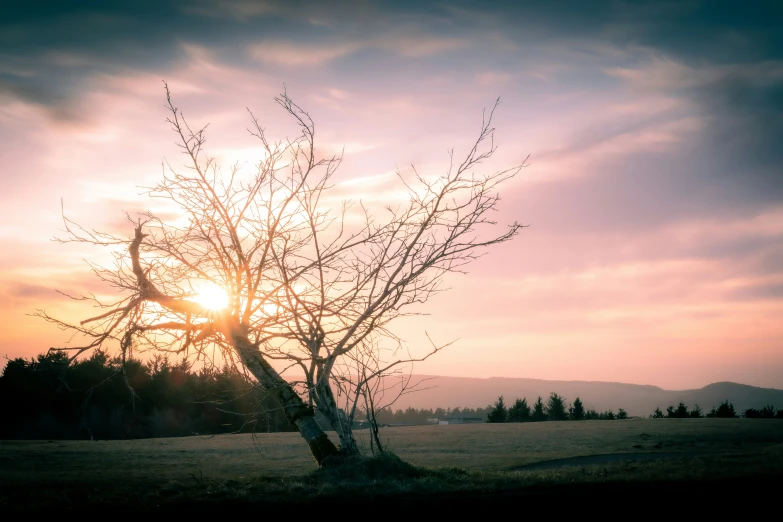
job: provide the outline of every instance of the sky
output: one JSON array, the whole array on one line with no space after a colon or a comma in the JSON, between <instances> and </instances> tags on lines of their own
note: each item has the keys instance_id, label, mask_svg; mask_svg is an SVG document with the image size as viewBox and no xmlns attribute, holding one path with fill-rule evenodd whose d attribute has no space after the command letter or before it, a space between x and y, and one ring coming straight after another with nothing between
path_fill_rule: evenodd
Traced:
<instances>
[{"instance_id":1,"label":"sky","mask_svg":"<svg viewBox=\"0 0 783 522\"><path fill-rule=\"evenodd\" d=\"M464 274L448 278L449 291L432 299L420 310L428 315L404 320L399 332L413 352L425 346L425 332L438 342L458 341L415 369L416 373L458 376L614 381L690 390L719 380L783 389L783 2L652 2L348 1L344 2L160 0L153 2L9 2L0 25L0 356L29 357L65 343L69 335L30 315L39 309L68 318L88 317L92 310L56 292L88 293L95 280L84 261L102 259L107 251L51 241L62 236L61 210L87 228L133 234L123 215L156 207L139 189L161 179L161 161L178 162L180 157L166 119L164 79L176 104L195 126L209 123L207 149L225 165L255 162L259 149L248 132L250 108L272 136L285 136L293 127L272 99L284 90L315 120L320 151L346 153L333 188L342 199L382 202L400 191L393 172L415 167L430 175L446 172L449 149L464 155L479 131L483 110L501 99L494 121L497 151L487 169L520 164L529 154L528 166L501 188L498 222L529 225L514 240L491 249Z\"/></svg>"}]
</instances>

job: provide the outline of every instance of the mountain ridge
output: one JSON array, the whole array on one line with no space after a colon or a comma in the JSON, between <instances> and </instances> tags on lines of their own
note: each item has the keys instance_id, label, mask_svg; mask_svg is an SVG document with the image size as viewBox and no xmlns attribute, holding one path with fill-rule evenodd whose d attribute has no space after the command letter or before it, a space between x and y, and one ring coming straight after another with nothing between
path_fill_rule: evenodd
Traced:
<instances>
[{"instance_id":1,"label":"mountain ridge","mask_svg":"<svg viewBox=\"0 0 783 522\"><path fill-rule=\"evenodd\" d=\"M649 416L657 407L665 411L666 407L683 402L689 409L697 404L705 413L725 400L731 402L738 413L748 408L760 408L770 404L783 410L783 389L766 388L727 381L711 383L700 388L681 390L667 390L657 386L607 381L564 380L500 377L453 377L422 374L411 376L411 383L419 383L418 388L403 395L393 404L392 409L421 408L471 408L484 407L495 402L502 395L508 405L518 398L526 398L530 405L540 396L545 400L553 392L565 397L568 404L578 396L586 407L599 411L625 409L631 416ZM386 385L393 390L393 380Z\"/></svg>"}]
</instances>

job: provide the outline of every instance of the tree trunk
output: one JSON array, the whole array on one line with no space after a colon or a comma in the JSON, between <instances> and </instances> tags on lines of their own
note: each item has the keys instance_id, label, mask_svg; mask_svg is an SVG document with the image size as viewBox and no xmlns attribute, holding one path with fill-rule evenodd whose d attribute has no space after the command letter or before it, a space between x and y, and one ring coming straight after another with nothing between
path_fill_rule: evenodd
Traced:
<instances>
[{"instance_id":1,"label":"tree trunk","mask_svg":"<svg viewBox=\"0 0 783 522\"><path fill-rule=\"evenodd\" d=\"M315 420L313 408L306 404L287 381L265 360L257 348L250 342L245 334L241 332L232 332L232 341L244 364L264 388L274 393L283 407L284 413L291 424L295 426L310 448L311 452L319 466L323 466L328 458L342 453L337 448L329 439L327 435Z\"/></svg>"},{"instance_id":2,"label":"tree trunk","mask_svg":"<svg viewBox=\"0 0 783 522\"><path fill-rule=\"evenodd\" d=\"M252 373L263 387L275 394L283 408L284 413L291 424L295 426L308 445L319 466L323 466L328 457L337 455L341 453L329 439L325 432L316 422L313 409L302 400L293 388L266 360L256 346L251 343L248 337L248 327L239 323L236 319L225 315L216 321L216 325L238 353L247 369ZM129 247L133 271L137 279L140 297L156 302L175 312L182 313L201 312L201 306L191 302L170 297L158 289L148 278L139 260L139 250L143 239L149 235L142 233L142 224L135 227L135 236Z\"/></svg>"},{"instance_id":3,"label":"tree trunk","mask_svg":"<svg viewBox=\"0 0 783 522\"><path fill-rule=\"evenodd\" d=\"M379 436L379 430L375 407L373 399L372 392L366 388L365 388L364 392L366 416L371 434L370 441L370 446L372 451L374 441L379 453L383 453L384 449Z\"/></svg>"},{"instance_id":4,"label":"tree trunk","mask_svg":"<svg viewBox=\"0 0 783 522\"><path fill-rule=\"evenodd\" d=\"M347 417L344 411L338 407L329 383L327 379L318 379L315 386L316 392L316 403L321 411L328 419L337 433L340 440L340 449L341 453L347 456L360 454L359 449L352 432L351 422Z\"/></svg>"}]
</instances>

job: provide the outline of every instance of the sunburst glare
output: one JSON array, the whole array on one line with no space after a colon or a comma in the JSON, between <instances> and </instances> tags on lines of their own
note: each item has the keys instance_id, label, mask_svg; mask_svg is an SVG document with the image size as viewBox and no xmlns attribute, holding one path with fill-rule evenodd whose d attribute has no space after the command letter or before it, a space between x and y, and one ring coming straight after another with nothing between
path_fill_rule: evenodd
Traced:
<instances>
[{"instance_id":1,"label":"sunburst glare","mask_svg":"<svg viewBox=\"0 0 783 522\"><path fill-rule=\"evenodd\" d=\"M229 303L229 299L228 295L224 289L212 283L208 283L201 287L194 297L193 300L204 307L211 310L218 310L225 309Z\"/></svg>"}]
</instances>

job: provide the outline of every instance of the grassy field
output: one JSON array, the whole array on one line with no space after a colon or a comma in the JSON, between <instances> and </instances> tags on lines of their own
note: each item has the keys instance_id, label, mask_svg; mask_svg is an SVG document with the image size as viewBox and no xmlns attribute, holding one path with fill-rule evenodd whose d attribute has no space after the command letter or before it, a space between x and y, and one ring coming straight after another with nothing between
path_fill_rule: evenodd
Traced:
<instances>
[{"instance_id":1,"label":"grassy field","mask_svg":"<svg viewBox=\"0 0 783 522\"><path fill-rule=\"evenodd\" d=\"M387 428L381 432L389 450L414 467L395 468L392 478L385 478L382 471L366 468L319 472L297 433L288 433L116 441L0 441L0 507L6 510L26 505L54 508L61 505L85 508L104 503L153 508L197 503L209 498L214 502L325 502L345 495L396 496L402 498L501 494L506 496L541 491L541 487L582 485L582 493L605 484L671 484L687 482L692 486L709 481L783 480L783 422L772 420L735 419L636 419L621 421L552 422L524 424L423 426ZM563 468L543 465L552 462L571 465Z\"/></svg>"}]
</instances>

